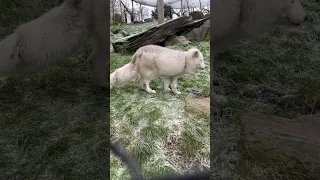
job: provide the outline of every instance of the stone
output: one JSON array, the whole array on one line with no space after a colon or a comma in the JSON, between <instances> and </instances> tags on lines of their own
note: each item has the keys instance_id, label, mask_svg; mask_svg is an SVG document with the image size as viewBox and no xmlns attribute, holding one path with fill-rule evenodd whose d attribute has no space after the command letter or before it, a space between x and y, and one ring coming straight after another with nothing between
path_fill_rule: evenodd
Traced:
<instances>
[{"instance_id":1,"label":"stone","mask_svg":"<svg viewBox=\"0 0 320 180\"><path fill-rule=\"evenodd\" d=\"M190 15L191 16L193 20L197 20L205 18L204 14L200 11L193 11L195 12L191 12Z\"/></svg>"},{"instance_id":2,"label":"stone","mask_svg":"<svg viewBox=\"0 0 320 180\"><path fill-rule=\"evenodd\" d=\"M199 112L208 116L210 116L210 97L205 97L207 98L187 98L185 101L186 106L192 108L192 109L197 111L198 112Z\"/></svg>"},{"instance_id":3,"label":"stone","mask_svg":"<svg viewBox=\"0 0 320 180\"><path fill-rule=\"evenodd\" d=\"M210 32L210 20L207 20L204 24L197 28L195 28L189 32L181 34L184 35L188 40L193 41L201 41L205 38L206 34Z\"/></svg>"},{"instance_id":4,"label":"stone","mask_svg":"<svg viewBox=\"0 0 320 180\"><path fill-rule=\"evenodd\" d=\"M165 46L171 46L177 44L184 44L184 45L192 43L189 40L183 36L178 36L174 35L169 37L165 40Z\"/></svg>"}]
</instances>

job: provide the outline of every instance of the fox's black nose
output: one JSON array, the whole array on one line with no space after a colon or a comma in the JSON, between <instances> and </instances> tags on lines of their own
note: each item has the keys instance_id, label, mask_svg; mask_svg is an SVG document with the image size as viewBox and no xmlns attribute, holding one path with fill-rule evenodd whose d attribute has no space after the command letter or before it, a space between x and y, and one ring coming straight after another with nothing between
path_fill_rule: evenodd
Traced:
<instances>
[{"instance_id":1,"label":"fox's black nose","mask_svg":"<svg viewBox=\"0 0 320 180\"><path fill-rule=\"evenodd\" d=\"M304 21L307 21L308 20L308 16L305 16Z\"/></svg>"}]
</instances>

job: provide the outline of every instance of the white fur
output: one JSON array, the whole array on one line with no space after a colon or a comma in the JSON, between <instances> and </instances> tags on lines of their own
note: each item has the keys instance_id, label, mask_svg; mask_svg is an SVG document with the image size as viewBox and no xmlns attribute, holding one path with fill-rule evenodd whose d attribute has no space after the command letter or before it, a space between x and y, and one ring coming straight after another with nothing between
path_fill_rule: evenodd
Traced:
<instances>
[{"instance_id":1,"label":"white fur","mask_svg":"<svg viewBox=\"0 0 320 180\"><path fill-rule=\"evenodd\" d=\"M181 94L177 89L177 79L182 76L186 74L190 74L194 73L199 72L205 68L205 64L203 60L203 56L201 52L197 49L193 48L186 51L182 51L174 50L164 47L153 45L148 45L142 47L137 50L132 59L129 63L120 68L116 69L113 73L110 74L110 83L111 87L116 84L123 83L133 78L136 74L140 74L140 87L146 91L150 93L156 93L156 91L150 88L149 84L151 80L158 76L162 76L164 83L164 90L170 90L169 85L171 85L171 90L176 94Z\"/></svg>"}]
</instances>

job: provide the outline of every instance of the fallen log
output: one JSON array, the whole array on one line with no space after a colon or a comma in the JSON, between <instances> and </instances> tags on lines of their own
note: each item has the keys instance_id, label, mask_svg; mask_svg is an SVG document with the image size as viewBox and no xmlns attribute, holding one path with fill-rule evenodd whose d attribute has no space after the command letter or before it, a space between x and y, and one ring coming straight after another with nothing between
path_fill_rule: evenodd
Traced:
<instances>
[{"instance_id":1,"label":"fallen log","mask_svg":"<svg viewBox=\"0 0 320 180\"><path fill-rule=\"evenodd\" d=\"M190 17L188 16L184 16L173 20L160 24L159 25L146 30L146 31L123 38L116 41L112 43L114 51L114 52L129 53L135 52L138 48L146 45L153 44L159 44L163 43L166 39L167 38L172 35L179 35L183 33L184 32L189 32L195 28L196 28L200 27L203 23L209 19L211 17L207 17L199 20L192 21Z\"/></svg>"},{"instance_id":2,"label":"fallen log","mask_svg":"<svg viewBox=\"0 0 320 180\"><path fill-rule=\"evenodd\" d=\"M289 119L273 116L257 116L245 114L241 117L244 127L245 142L250 154L250 151L258 151L263 156L272 156L276 159L284 159L288 162L292 160L297 160L303 163L309 164L311 163L313 167L319 168L320 162L320 114L312 115L304 115L293 119Z\"/></svg>"}]
</instances>

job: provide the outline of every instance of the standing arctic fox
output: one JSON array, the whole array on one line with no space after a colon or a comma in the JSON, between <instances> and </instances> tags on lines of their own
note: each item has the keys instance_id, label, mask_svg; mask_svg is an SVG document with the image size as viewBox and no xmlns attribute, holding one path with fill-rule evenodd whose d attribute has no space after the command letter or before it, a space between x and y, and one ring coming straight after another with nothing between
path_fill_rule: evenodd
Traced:
<instances>
[{"instance_id":1,"label":"standing arctic fox","mask_svg":"<svg viewBox=\"0 0 320 180\"><path fill-rule=\"evenodd\" d=\"M186 74L191 74L199 72L205 69L205 64L203 60L203 56L201 52L196 48L192 48L187 51L183 51L175 50L155 45L146 45L138 49L133 56L132 60L127 64L122 67L117 69L112 73L110 75L110 86L128 81L138 74L140 75L140 87L149 93L156 93L156 91L150 88L149 84L152 79L158 76L162 76L164 84L164 90L170 90L169 85L174 94L181 94L177 89L177 79L182 76Z\"/></svg>"}]
</instances>

